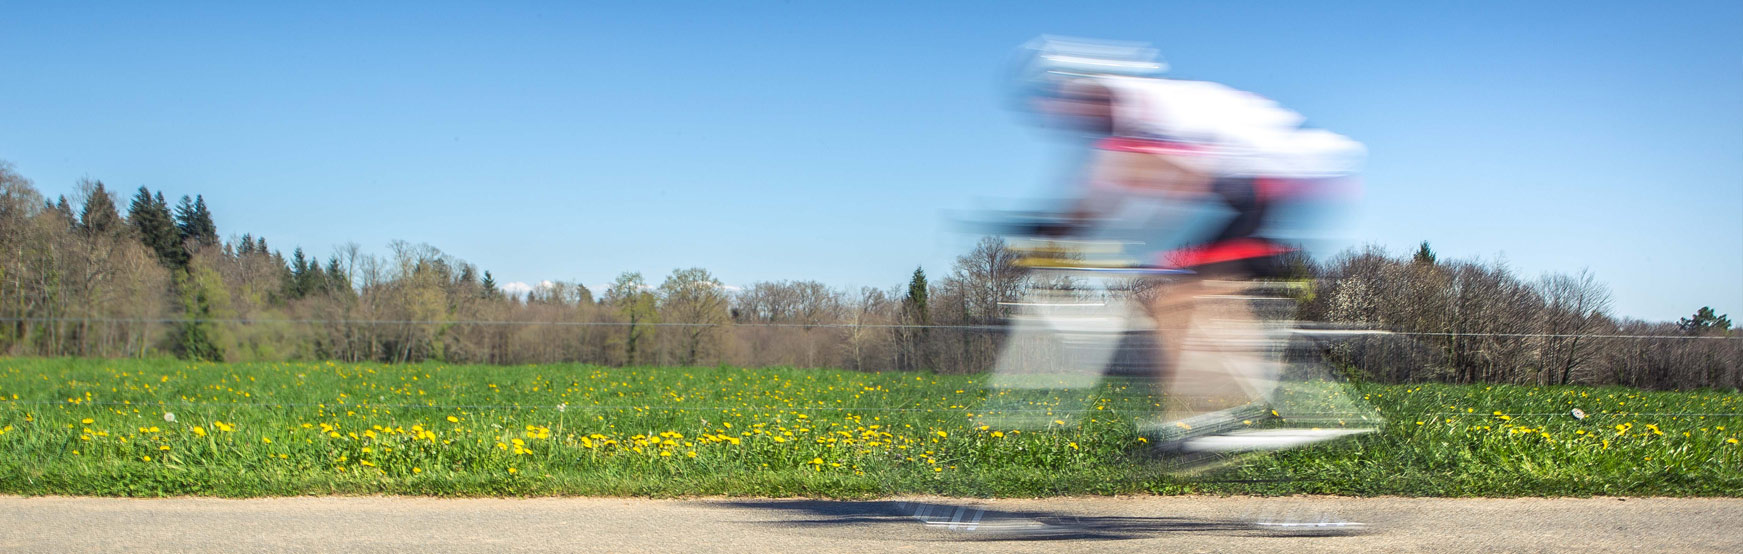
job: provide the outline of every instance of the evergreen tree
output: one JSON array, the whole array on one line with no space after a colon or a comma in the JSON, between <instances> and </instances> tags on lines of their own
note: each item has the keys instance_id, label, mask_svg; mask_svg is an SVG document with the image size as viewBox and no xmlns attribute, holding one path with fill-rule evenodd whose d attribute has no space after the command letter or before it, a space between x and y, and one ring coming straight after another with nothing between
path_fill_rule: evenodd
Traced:
<instances>
[{"instance_id":1,"label":"evergreen tree","mask_svg":"<svg viewBox=\"0 0 1743 554\"><path fill-rule=\"evenodd\" d=\"M486 298L496 298L500 297L500 293L491 272L487 270L484 273L484 277L482 281L483 295Z\"/></svg>"},{"instance_id":2,"label":"evergreen tree","mask_svg":"<svg viewBox=\"0 0 1743 554\"><path fill-rule=\"evenodd\" d=\"M1416 252L1412 260L1416 263L1428 265L1434 265L1436 262L1436 255L1429 245L1428 241L1422 241L1417 252Z\"/></svg>"},{"instance_id":3,"label":"evergreen tree","mask_svg":"<svg viewBox=\"0 0 1743 554\"><path fill-rule=\"evenodd\" d=\"M254 252L254 248L253 237L249 234L245 233L240 239L236 249L236 256L245 256Z\"/></svg>"},{"instance_id":4,"label":"evergreen tree","mask_svg":"<svg viewBox=\"0 0 1743 554\"><path fill-rule=\"evenodd\" d=\"M1732 324L1727 315L1719 315L1710 307L1701 307L1692 318L1683 318L1679 320L1679 327L1686 333L1693 335L1705 335L1711 333L1722 334L1729 331Z\"/></svg>"},{"instance_id":5,"label":"evergreen tree","mask_svg":"<svg viewBox=\"0 0 1743 554\"><path fill-rule=\"evenodd\" d=\"M284 295L290 299L297 299L303 297L311 291L307 288L308 282L309 264L302 249L298 246L294 251L289 271L284 282Z\"/></svg>"},{"instance_id":6,"label":"evergreen tree","mask_svg":"<svg viewBox=\"0 0 1743 554\"><path fill-rule=\"evenodd\" d=\"M161 193L155 197L148 188L142 186L131 202L129 209L128 220L142 243L155 253L161 265L172 270L185 267L186 257L179 234L169 214L167 207L160 204Z\"/></svg>"},{"instance_id":7,"label":"evergreen tree","mask_svg":"<svg viewBox=\"0 0 1743 554\"><path fill-rule=\"evenodd\" d=\"M930 314L928 304L928 283L922 268L917 267L911 278L906 296L903 301L904 311L911 317L913 322L923 325L930 325Z\"/></svg>"},{"instance_id":8,"label":"evergreen tree","mask_svg":"<svg viewBox=\"0 0 1743 554\"><path fill-rule=\"evenodd\" d=\"M89 234L105 234L118 230L123 223L112 198L101 181L95 181L86 199L79 216L79 228Z\"/></svg>"},{"instance_id":9,"label":"evergreen tree","mask_svg":"<svg viewBox=\"0 0 1743 554\"><path fill-rule=\"evenodd\" d=\"M923 326L931 324L928 301L929 293L929 285L922 268L917 267L911 278L907 293L903 299L901 309L902 323L909 325ZM901 348L898 354L898 365L905 369L920 369L930 364L930 329L923 327L904 327L899 330Z\"/></svg>"},{"instance_id":10,"label":"evergreen tree","mask_svg":"<svg viewBox=\"0 0 1743 554\"><path fill-rule=\"evenodd\" d=\"M194 238L202 244L208 245L217 243L219 239L217 229L211 213L203 199L203 195L195 195L194 216L191 223Z\"/></svg>"},{"instance_id":11,"label":"evergreen tree","mask_svg":"<svg viewBox=\"0 0 1743 554\"><path fill-rule=\"evenodd\" d=\"M327 292L329 283L328 279L319 262L313 262L308 264L308 268L300 279L299 287L305 295L323 294Z\"/></svg>"},{"instance_id":12,"label":"evergreen tree","mask_svg":"<svg viewBox=\"0 0 1743 554\"><path fill-rule=\"evenodd\" d=\"M54 212L58 214L69 227L75 226L77 221L69 202L65 195L60 195L57 202L53 207Z\"/></svg>"},{"instance_id":13,"label":"evergreen tree","mask_svg":"<svg viewBox=\"0 0 1743 554\"><path fill-rule=\"evenodd\" d=\"M183 195L174 210L173 214L177 229L181 239L185 241L192 238L191 228L190 223L193 217L193 213L194 209L192 199L187 195Z\"/></svg>"},{"instance_id":14,"label":"evergreen tree","mask_svg":"<svg viewBox=\"0 0 1743 554\"><path fill-rule=\"evenodd\" d=\"M335 254L329 257L325 274L327 282L326 286L326 290L330 292L335 291L347 293L352 292L349 276L341 269L339 255Z\"/></svg>"},{"instance_id":15,"label":"evergreen tree","mask_svg":"<svg viewBox=\"0 0 1743 554\"><path fill-rule=\"evenodd\" d=\"M224 287L221 277L210 268L191 267L176 274L176 287L180 296L183 319L175 333L175 349L182 358L194 360L223 361L231 341L227 331L214 320L235 316L230 309L229 293Z\"/></svg>"},{"instance_id":16,"label":"evergreen tree","mask_svg":"<svg viewBox=\"0 0 1743 554\"><path fill-rule=\"evenodd\" d=\"M208 246L217 243L217 231L209 213L201 196L196 200L184 195L181 199L175 211L175 220L179 237L182 242L203 246Z\"/></svg>"}]
</instances>

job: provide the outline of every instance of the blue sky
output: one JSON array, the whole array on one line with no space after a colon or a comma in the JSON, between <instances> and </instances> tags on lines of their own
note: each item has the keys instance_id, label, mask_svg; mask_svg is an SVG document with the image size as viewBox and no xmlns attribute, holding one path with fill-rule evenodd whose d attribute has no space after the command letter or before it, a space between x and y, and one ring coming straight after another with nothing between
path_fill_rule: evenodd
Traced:
<instances>
[{"instance_id":1,"label":"blue sky","mask_svg":"<svg viewBox=\"0 0 1743 554\"><path fill-rule=\"evenodd\" d=\"M704 266L730 285L777 279L815 279L839 286L895 286L918 264L939 275L970 242L947 215L1054 190L1067 162L1063 145L1008 110L999 74L1018 44L1043 33L1153 42L1181 77L1218 81L1263 94L1369 146L1366 194L1348 226L1352 242L1374 242L1401 253L1428 239L1443 257L1502 259L1523 276L1588 268L1612 288L1619 315L1674 320L1704 306L1743 316L1743 32L1743 5L1736 2L1193 2L1036 4L1004 2L483 4L72 4L7 5L0 25L0 154L50 196L70 192L79 177L98 178L127 195L142 184L170 195L204 194L224 235L261 234L279 249L301 246L319 256L348 241L380 253L394 239L428 243L494 273L499 281L604 283L623 270L641 271L656 282L677 267Z\"/></svg>"}]
</instances>

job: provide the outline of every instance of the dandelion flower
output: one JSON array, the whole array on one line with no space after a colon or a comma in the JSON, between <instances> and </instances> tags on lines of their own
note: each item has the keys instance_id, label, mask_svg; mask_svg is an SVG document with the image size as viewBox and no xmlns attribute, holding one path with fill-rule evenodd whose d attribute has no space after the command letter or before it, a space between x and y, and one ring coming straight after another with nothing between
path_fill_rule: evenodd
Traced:
<instances>
[{"instance_id":1,"label":"dandelion flower","mask_svg":"<svg viewBox=\"0 0 1743 554\"><path fill-rule=\"evenodd\" d=\"M86 418L81 421L82 424L89 425L95 422L92 418Z\"/></svg>"},{"instance_id":2,"label":"dandelion flower","mask_svg":"<svg viewBox=\"0 0 1743 554\"><path fill-rule=\"evenodd\" d=\"M459 421L458 417L452 416L447 416L446 420L452 423L458 423Z\"/></svg>"},{"instance_id":3,"label":"dandelion flower","mask_svg":"<svg viewBox=\"0 0 1743 554\"><path fill-rule=\"evenodd\" d=\"M169 412L164 412L163 418L166 422L170 422L172 423L176 421L174 414Z\"/></svg>"}]
</instances>

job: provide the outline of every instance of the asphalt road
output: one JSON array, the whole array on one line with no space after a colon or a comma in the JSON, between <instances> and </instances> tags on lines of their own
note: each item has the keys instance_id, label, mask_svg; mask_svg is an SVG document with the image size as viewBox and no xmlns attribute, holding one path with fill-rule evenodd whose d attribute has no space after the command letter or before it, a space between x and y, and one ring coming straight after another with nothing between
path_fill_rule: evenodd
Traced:
<instances>
[{"instance_id":1,"label":"asphalt road","mask_svg":"<svg viewBox=\"0 0 1743 554\"><path fill-rule=\"evenodd\" d=\"M238 500L191 498L163 499L0 497L0 550L34 552L125 551L181 552L392 551L443 552L570 551L591 552L881 552L885 551L1020 552L1158 551L1182 552L1259 551L1410 551L1489 552L1574 551L1743 552L1743 499L1543 499L1265 498L1188 496L993 500L924 498L862 502L842 501L723 499L658 500L603 498L454 499L395 497L306 497Z\"/></svg>"}]
</instances>

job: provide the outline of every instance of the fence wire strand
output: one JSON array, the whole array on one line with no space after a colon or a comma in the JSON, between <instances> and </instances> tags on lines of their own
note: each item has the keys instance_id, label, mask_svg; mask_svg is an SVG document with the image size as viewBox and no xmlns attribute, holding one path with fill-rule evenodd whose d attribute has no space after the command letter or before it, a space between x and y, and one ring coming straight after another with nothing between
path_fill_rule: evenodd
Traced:
<instances>
[{"instance_id":1,"label":"fence wire strand","mask_svg":"<svg viewBox=\"0 0 1743 554\"><path fill-rule=\"evenodd\" d=\"M748 412L829 412L928 413L960 411L966 413L981 412L981 407L948 408L855 407L841 406L800 406L778 407L650 405L524 404L376 404L364 405L329 403L269 402L242 402L234 403L183 401L156 402L31 400L0 400L0 405L59 406L67 407L90 406L237 408L265 409L280 408L315 408L328 410L383 409L492 410L532 410L547 409L557 411L725 411ZM1587 412L1584 417L1743 417L1743 412ZM1293 413L1280 419L1326 418L1386 415L1375 412L1309 412ZM1084 409L997 409L997 413L1047 414L1107 413L1108 410ZM1464 417L1492 418L1497 416L1490 413L1464 412L1418 412L1392 415L1433 418ZM1503 413L1509 417L1575 417L1569 412L1544 412L1540 413Z\"/></svg>"},{"instance_id":2,"label":"fence wire strand","mask_svg":"<svg viewBox=\"0 0 1743 554\"><path fill-rule=\"evenodd\" d=\"M858 328L863 329L952 329L982 331L1001 331L1011 328L1006 325L825 323L755 322L712 323L583 321L411 320L309 319L189 318L83 318L61 317L4 317L0 322L51 323L142 323L153 324L220 323L248 325L267 324L380 325L535 326L580 327L661 327L684 328L707 327L736 328L789 328L812 329ZM1361 335L1389 335L1412 336L1524 338L1580 338L1648 340L1743 340L1742 336L1695 335L1581 334L1465 332L1432 332L1376 329L1347 329Z\"/></svg>"}]
</instances>

